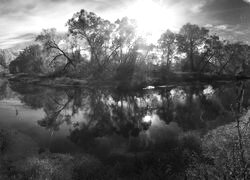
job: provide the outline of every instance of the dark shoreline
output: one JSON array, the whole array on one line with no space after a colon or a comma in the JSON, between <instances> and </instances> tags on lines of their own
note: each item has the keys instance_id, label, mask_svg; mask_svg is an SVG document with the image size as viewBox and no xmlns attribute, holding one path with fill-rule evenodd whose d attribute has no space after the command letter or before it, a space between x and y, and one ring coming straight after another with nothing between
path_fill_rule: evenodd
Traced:
<instances>
[{"instance_id":1,"label":"dark shoreline","mask_svg":"<svg viewBox=\"0 0 250 180\"><path fill-rule=\"evenodd\" d=\"M246 80L250 79L250 76L243 76L221 75L210 75L194 73L172 73L169 77L165 77L161 79L157 78L152 79L147 82L140 82L132 85L126 82L122 82L111 80L104 80L78 79L66 77L53 77L42 75L31 75L23 74L9 75L2 76L7 79L11 82L16 82L26 84L30 84L42 86L61 87L83 87L94 86L109 87L127 90L141 90L149 86L163 86L167 84L179 83L186 82L186 83L191 82L203 82L210 83L218 81L235 81Z\"/></svg>"}]
</instances>

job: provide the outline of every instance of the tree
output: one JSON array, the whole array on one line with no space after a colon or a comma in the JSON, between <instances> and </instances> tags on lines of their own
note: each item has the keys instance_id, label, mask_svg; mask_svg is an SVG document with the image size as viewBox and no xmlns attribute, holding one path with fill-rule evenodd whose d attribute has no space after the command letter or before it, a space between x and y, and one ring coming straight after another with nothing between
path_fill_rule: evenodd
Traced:
<instances>
[{"instance_id":1,"label":"tree","mask_svg":"<svg viewBox=\"0 0 250 180\"><path fill-rule=\"evenodd\" d=\"M202 27L201 29L198 25L194 25L189 23L185 25L181 28L181 29L178 36L177 37L178 48L179 52L184 53L187 55L187 60L189 61L190 65L190 71L195 71L195 54L199 54L199 49L202 48L207 37L209 32L210 31Z\"/></svg>"},{"instance_id":2,"label":"tree","mask_svg":"<svg viewBox=\"0 0 250 180\"><path fill-rule=\"evenodd\" d=\"M114 37L113 42L117 48L118 47L119 47L117 50L118 53L116 54L119 59L118 60L117 58L118 62L122 61L122 57L128 53L135 45L137 39L136 34L136 24L134 20L131 20L126 17L125 17L120 20L119 18L115 23L116 27L114 31Z\"/></svg>"},{"instance_id":3,"label":"tree","mask_svg":"<svg viewBox=\"0 0 250 180\"><path fill-rule=\"evenodd\" d=\"M159 46L162 52L162 57L161 55L162 61L163 64L165 60L166 62L167 70L169 70L171 64L172 58L173 60L173 55L175 51L175 47L176 35L172 32L169 30L167 30L167 31L163 33L158 41Z\"/></svg>"},{"instance_id":4,"label":"tree","mask_svg":"<svg viewBox=\"0 0 250 180\"><path fill-rule=\"evenodd\" d=\"M26 73L33 74L42 73L43 71L43 59L41 47L38 45L31 45L23 50L15 60L10 63L9 67L10 73Z\"/></svg>"},{"instance_id":5,"label":"tree","mask_svg":"<svg viewBox=\"0 0 250 180\"><path fill-rule=\"evenodd\" d=\"M73 50L76 46L76 44L71 43L73 44L67 43L69 42L69 38L67 35L58 33L57 34L56 29L46 29L48 30L43 30L41 34L36 37L36 41L41 42L44 48L48 55L48 56L52 57L52 61L51 59L48 66L52 66L53 63L55 67L56 65L55 61L56 62L60 58L61 61L63 61L63 67L63 71L67 70L68 67L71 66L75 67L76 65L75 60L76 62L76 57L74 56L74 52ZM66 61L66 63L64 63L65 59Z\"/></svg>"},{"instance_id":6,"label":"tree","mask_svg":"<svg viewBox=\"0 0 250 180\"><path fill-rule=\"evenodd\" d=\"M248 63L247 59L249 59L250 51L250 50L249 46L239 42L237 43L231 43L227 42L224 46L224 51L225 51L222 57L223 62L224 61L220 67L219 71L218 73L220 74L224 72L226 72L235 75L244 74L249 67L248 68Z\"/></svg>"},{"instance_id":7,"label":"tree","mask_svg":"<svg viewBox=\"0 0 250 180\"><path fill-rule=\"evenodd\" d=\"M0 66L4 68L4 69L8 69L8 66L12 60L16 57L12 51L7 49L0 49Z\"/></svg>"},{"instance_id":8,"label":"tree","mask_svg":"<svg viewBox=\"0 0 250 180\"><path fill-rule=\"evenodd\" d=\"M2 52L0 52L1 53L0 56L0 66L2 66L5 70L7 68L7 64L5 54L2 50Z\"/></svg>"},{"instance_id":9,"label":"tree","mask_svg":"<svg viewBox=\"0 0 250 180\"><path fill-rule=\"evenodd\" d=\"M200 56L200 60L198 64L197 68L199 68L199 72L201 73L205 71L211 72L216 71L217 67L218 61L221 61L221 57L224 46L223 42L221 41L219 37L215 35L210 35L212 36L207 37L204 43L203 51L202 51Z\"/></svg>"},{"instance_id":10,"label":"tree","mask_svg":"<svg viewBox=\"0 0 250 180\"><path fill-rule=\"evenodd\" d=\"M75 36L77 36L85 42L82 45L89 54L90 56L90 60L92 67L94 77L100 76L106 70L107 64L111 61L112 57L115 53L118 48L111 41L111 36L114 30L115 25L111 23L107 20L102 19L92 12L88 12L84 10L77 13L69 20L67 24L69 28L69 33Z\"/></svg>"}]
</instances>

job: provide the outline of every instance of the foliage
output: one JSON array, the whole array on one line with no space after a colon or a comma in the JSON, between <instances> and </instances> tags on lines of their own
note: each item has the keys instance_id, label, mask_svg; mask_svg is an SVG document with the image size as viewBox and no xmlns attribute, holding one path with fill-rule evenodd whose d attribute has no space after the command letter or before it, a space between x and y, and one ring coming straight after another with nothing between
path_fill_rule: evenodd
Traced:
<instances>
[{"instance_id":1,"label":"foliage","mask_svg":"<svg viewBox=\"0 0 250 180\"><path fill-rule=\"evenodd\" d=\"M174 76L176 71L184 71L195 72L199 74L208 73L211 75L248 75L249 69L249 61L250 49L248 45L240 42L232 43L221 39L216 35L210 34L209 30L203 27L188 23L182 26L179 32L173 32L167 29L160 37L157 44L148 44L143 38L138 35L136 22L126 17L111 22L100 17L94 13L82 10L73 15L73 17L67 21L68 33L60 33L53 29L44 30L37 36L36 41L39 45L33 45L27 48L9 65L10 73L16 73L23 72L31 74L43 73L54 77L63 76L67 76L71 78L86 78L89 80L94 80L113 81L118 82L118 86L126 87L141 86L146 82L154 80L163 82ZM8 66L6 59L6 53L0 53L0 64L4 67Z\"/></svg>"},{"instance_id":2,"label":"foliage","mask_svg":"<svg viewBox=\"0 0 250 180\"><path fill-rule=\"evenodd\" d=\"M21 73L36 74L42 73L43 71L42 51L40 46L38 45L31 45L22 51L16 59L10 63L9 67L10 73L14 73L13 74L17 73Z\"/></svg>"},{"instance_id":3,"label":"foliage","mask_svg":"<svg viewBox=\"0 0 250 180\"><path fill-rule=\"evenodd\" d=\"M166 64L167 71L169 71L174 57L173 57L176 50L176 34L175 34L169 30L166 31L166 32L162 34L158 42L159 43L159 47L162 52L161 61L162 61L162 65L165 64Z\"/></svg>"},{"instance_id":4,"label":"foliage","mask_svg":"<svg viewBox=\"0 0 250 180\"><path fill-rule=\"evenodd\" d=\"M189 68L190 71L194 71L197 69L195 61L195 57L198 53L199 55L199 49L202 48L203 45L205 41L209 31L203 27L201 28L197 25L193 25L189 23L188 23L181 28L179 33L177 37L178 48L179 52L184 53L185 53L188 61L190 63Z\"/></svg>"}]
</instances>

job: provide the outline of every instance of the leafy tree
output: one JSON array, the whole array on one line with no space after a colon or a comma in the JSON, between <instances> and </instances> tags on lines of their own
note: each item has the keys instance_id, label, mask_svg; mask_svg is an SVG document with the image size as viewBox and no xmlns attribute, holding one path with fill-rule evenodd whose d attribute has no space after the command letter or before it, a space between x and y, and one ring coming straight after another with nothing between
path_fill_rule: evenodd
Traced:
<instances>
[{"instance_id":1,"label":"leafy tree","mask_svg":"<svg viewBox=\"0 0 250 180\"><path fill-rule=\"evenodd\" d=\"M41 42L44 48L44 49L49 57L53 57L49 61L49 66L53 68L54 69L58 67L63 66L63 71L65 72L70 66L72 67L76 67L76 61L80 59L79 48L76 46L79 44L75 43L78 41L72 41L68 35L56 32L56 29L46 29L48 30L43 30L41 34L37 36L36 41ZM59 66L58 64L59 61Z\"/></svg>"},{"instance_id":2,"label":"leafy tree","mask_svg":"<svg viewBox=\"0 0 250 180\"><path fill-rule=\"evenodd\" d=\"M135 46L137 38L136 37L136 25L135 21L131 20L126 17L125 17L120 20L119 18L115 23L115 25L116 27L113 34L114 35L113 42L117 48L116 52L116 62L117 60L119 64L120 63L124 60L122 60L127 53Z\"/></svg>"},{"instance_id":3,"label":"leafy tree","mask_svg":"<svg viewBox=\"0 0 250 180\"><path fill-rule=\"evenodd\" d=\"M212 36L207 37L204 43L204 47L202 48L202 52L200 53L200 57L197 67L200 73L207 72L211 72L211 73L216 71L216 68L217 64L221 57L224 45L223 43L218 36L214 35L210 35Z\"/></svg>"},{"instance_id":4,"label":"leafy tree","mask_svg":"<svg viewBox=\"0 0 250 180\"><path fill-rule=\"evenodd\" d=\"M114 58L113 62L115 67L116 74L114 75L114 79L119 81L121 86L127 87L132 84L136 84L144 81L148 70L148 65L149 61L152 57L150 53L153 48L153 45L147 45L145 41L142 37L137 37L136 32L137 26L134 20L129 19L126 17L116 21L116 28L114 32L114 38L112 41L117 48Z\"/></svg>"},{"instance_id":5,"label":"leafy tree","mask_svg":"<svg viewBox=\"0 0 250 180\"><path fill-rule=\"evenodd\" d=\"M85 77L97 79L113 80L117 81L125 87L130 87L127 85L139 85L152 80L166 80L171 74L166 75L172 68L202 73L232 74L236 75L248 73L249 67L249 61L250 49L248 45L241 43L230 43L227 41L221 41L219 37L215 35L209 35L209 30L194 24L187 23L180 29L179 33L174 33L167 29L161 36L157 44L149 45L143 38L138 36L136 22L126 17L119 19L113 23L100 17L94 13L83 10L75 14L67 23L69 33L59 33L54 29L43 30L41 34L37 36L36 40L42 46L40 54L34 55L36 60L42 63L24 68L20 61L14 61L10 66L10 70L15 73L20 72L42 71L47 73L54 72L53 75L66 75L70 77L80 78ZM7 68L9 60L9 55L0 51L0 65ZM29 59L34 57L27 55L27 48L18 59L23 58ZM25 63L34 62L30 60L26 60ZM36 65L38 70L34 70Z\"/></svg>"},{"instance_id":6,"label":"leafy tree","mask_svg":"<svg viewBox=\"0 0 250 180\"><path fill-rule=\"evenodd\" d=\"M235 75L239 74L243 74L248 68L248 63L247 58L248 60L250 53L249 55L250 50L249 46L241 43L232 43L227 42L224 46L224 55L223 53L222 60L224 61L221 65L218 73L220 74L224 72L229 73Z\"/></svg>"},{"instance_id":7,"label":"leafy tree","mask_svg":"<svg viewBox=\"0 0 250 180\"><path fill-rule=\"evenodd\" d=\"M7 64L5 54L2 50L2 52L0 52L0 66L2 66L5 70L7 68Z\"/></svg>"},{"instance_id":8,"label":"leafy tree","mask_svg":"<svg viewBox=\"0 0 250 180\"><path fill-rule=\"evenodd\" d=\"M176 35L172 32L169 30L166 31L166 32L162 34L158 42L160 48L162 52L162 57L161 55L162 61L162 63L166 64L167 70L169 70L173 56L174 55L176 46L175 47L176 39Z\"/></svg>"},{"instance_id":9,"label":"leafy tree","mask_svg":"<svg viewBox=\"0 0 250 180\"><path fill-rule=\"evenodd\" d=\"M200 53L199 52L199 51L203 46L208 35L209 32L210 31L202 27L201 29L198 25L195 25L188 23L181 28L179 33L177 37L178 48L179 52L184 53L187 55L187 59L190 65L189 64L190 71L194 71L196 70L195 63L195 55Z\"/></svg>"},{"instance_id":10,"label":"leafy tree","mask_svg":"<svg viewBox=\"0 0 250 180\"><path fill-rule=\"evenodd\" d=\"M118 47L111 42L110 43L112 32L114 31L115 25L111 23L107 20L102 19L92 12L88 12L84 10L77 13L69 20L67 24L69 28L69 31L72 35L77 36L84 41L82 45L85 49L85 51L89 54L92 67L93 75L96 77L101 75L106 69L108 63L110 62Z\"/></svg>"},{"instance_id":11,"label":"leafy tree","mask_svg":"<svg viewBox=\"0 0 250 180\"><path fill-rule=\"evenodd\" d=\"M41 47L38 45L31 45L23 50L15 60L10 63L9 68L10 72L13 73L26 73L33 74L42 73L43 71L43 59Z\"/></svg>"},{"instance_id":12,"label":"leafy tree","mask_svg":"<svg viewBox=\"0 0 250 180\"><path fill-rule=\"evenodd\" d=\"M11 61L15 59L14 58L17 56L10 50L6 49L0 49L0 67L1 65L4 69L8 69L8 67Z\"/></svg>"}]
</instances>

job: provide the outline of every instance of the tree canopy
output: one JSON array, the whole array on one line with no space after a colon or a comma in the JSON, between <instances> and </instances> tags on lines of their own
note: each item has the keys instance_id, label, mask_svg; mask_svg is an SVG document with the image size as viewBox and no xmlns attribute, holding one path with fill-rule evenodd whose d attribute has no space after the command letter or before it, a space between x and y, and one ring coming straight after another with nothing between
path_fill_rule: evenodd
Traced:
<instances>
[{"instance_id":1,"label":"tree canopy","mask_svg":"<svg viewBox=\"0 0 250 180\"><path fill-rule=\"evenodd\" d=\"M221 74L239 75L248 73L250 48L247 44L222 40L219 36L210 33L208 29L194 24L188 23L182 26L178 32L173 32L167 29L159 38L156 44L147 43L146 39L138 34L136 21L125 17L112 22L104 19L92 12L81 10L73 15L73 17L67 21L68 33L60 33L53 29L47 29L42 31L36 38L36 42L31 46L22 51L9 67L12 73L26 72L31 73L41 72L46 73L53 73L58 76L68 76L72 77L117 80L123 82L128 82L145 81L149 79L165 78L172 73L182 71L202 74L207 73L216 75ZM9 66L5 61L5 56L1 52L0 57L0 62L3 67ZM31 63L28 69L23 67L23 64L28 64Z\"/></svg>"}]
</instances>

